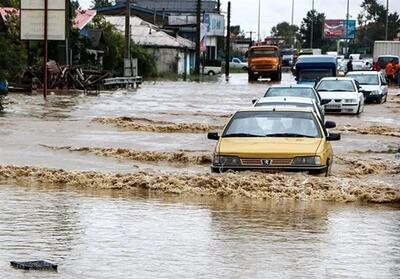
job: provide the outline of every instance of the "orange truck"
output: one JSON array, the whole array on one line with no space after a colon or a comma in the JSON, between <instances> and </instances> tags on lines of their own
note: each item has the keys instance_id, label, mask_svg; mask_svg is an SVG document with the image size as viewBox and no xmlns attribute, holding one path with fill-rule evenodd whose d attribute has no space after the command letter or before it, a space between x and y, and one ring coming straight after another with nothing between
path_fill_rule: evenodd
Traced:
<instances>
[{"instance_id":1,"label":"orange truck","mask_svg":"<svg viewBox=\"0 0 400 279\"><path fill-rule=\"evenodd\" d=\"M267 78L271 78L272 81L280 81L282 77L282 60L281 60L279 47L271 45L261 45L257 46L252 46L249 50L247 55L248 57L248 81L256 81L260 77Z\"/></svg>"}]
</instances>

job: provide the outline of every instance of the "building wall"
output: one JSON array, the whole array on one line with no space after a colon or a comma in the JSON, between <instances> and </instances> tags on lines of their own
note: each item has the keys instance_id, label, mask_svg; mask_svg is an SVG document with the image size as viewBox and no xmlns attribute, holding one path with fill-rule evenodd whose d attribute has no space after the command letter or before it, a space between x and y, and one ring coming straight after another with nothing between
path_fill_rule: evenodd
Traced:
<instances>
[{"instance_id":1,"label":"building wall","mask_svg":"<svg viewBox=\"0 0 400 279\"><path fill-rule=\"evenodd\" d=\"M157 74L167 74L165 73L173 74L183 74L185 70L185 61L186 63L186 69L188 75L192 67L191 59L193 55L193 51L186 51L186 62L185 59L185 52L183 49L165 48L149 48L148 51L154 56L156 64Z\"/></svg>"}]
</instances>

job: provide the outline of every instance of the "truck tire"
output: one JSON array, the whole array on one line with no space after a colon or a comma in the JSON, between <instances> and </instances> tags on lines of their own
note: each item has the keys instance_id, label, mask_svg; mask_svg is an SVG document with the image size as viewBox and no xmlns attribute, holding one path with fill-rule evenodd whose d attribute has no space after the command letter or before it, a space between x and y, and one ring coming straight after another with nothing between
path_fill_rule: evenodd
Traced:
<instances>
[{"instance_id":1,"label":"truck tire","mask_svg":"<svg viewBox=\"0 0 400 279\"><path fill-rule=\"evenodd\" d=\"M282 74L280 70L279 72L277 72L271 75L271 81L281 81L282 77Z\"/></svg>"},{"instance_id":2,"label":"truck tire","mask_svg":"<svg viewBox=\"0 0 400 279\"><path fill-rule=\"evenodd\" d=\"M215 74L215 72L214 71L210 71L206 74L210 76L214 76Z\"/></svg>"},{"instance_id":3,"label":"truck tire","mask_svg":"<svg viewBox=\"0 0 400 279\"><path fill-rule=\"evenodd\" d=\"M249 82L253 81L257 81L258 77L257 79L257 76L250 72L248 74L248 80Z\"/></svg>"}]
</instances>

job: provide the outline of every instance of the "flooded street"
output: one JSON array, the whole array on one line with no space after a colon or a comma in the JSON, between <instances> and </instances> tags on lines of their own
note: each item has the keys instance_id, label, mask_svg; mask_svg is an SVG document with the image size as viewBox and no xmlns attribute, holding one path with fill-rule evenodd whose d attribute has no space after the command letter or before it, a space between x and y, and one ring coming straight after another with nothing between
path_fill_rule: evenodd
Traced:
<instances>
[{"instance_id":1,"label":"flooded street","mask_svg":"<svg viewBox=\"0 0 400 279\"><path fill-rule=\"evenodd\" d=\"M104 92L97 96L75 95L50 95L45 102L40 95L9 95L5 111L0 116L0 251L0 270L5 278L274 278L400 278L400 89L390 89L388 102L383 104L367 104L361 116L327 115L326 119L337 122L337 131L342 133L342 140L333 143L335 158L332 176L328 178L316 177L305 174L255 174L251 173L211 175L209 167L215 142L207 140L206 132L220 131L234 110L251 105L251 100L262 96L271 83L267 82L247 83L247 74L234 74L228 83L220 77L202 83L165 81L147 82L137 91ZM9 266L9 260L31 260L48 259L59 264L59 273L27 273L14 270ZM282 84L295 83L290 74L284 74Z\"/></svg>"},{"instance_id":2,"label":"flooded street","mask_svg":"<svg viewBox=\"0 0 400 279\"><path fill-rule=\"evenodd\" d=\"M317 202L309 203L290 201L267 201L191 199L141 194L133 196L125 193L104 191L77 191L64 187L19 186L4 184L0 186L0 229L0 268L4 278L251 278L292 278L296 277L313 278L400 278L400 233L400 219L399 208L383 206L363 206ZM16 260L37 259L49 259L60 265L58 274L33 272L28 274L11 269L7 264L10 259Z\"/></svg>"}]
</instances>

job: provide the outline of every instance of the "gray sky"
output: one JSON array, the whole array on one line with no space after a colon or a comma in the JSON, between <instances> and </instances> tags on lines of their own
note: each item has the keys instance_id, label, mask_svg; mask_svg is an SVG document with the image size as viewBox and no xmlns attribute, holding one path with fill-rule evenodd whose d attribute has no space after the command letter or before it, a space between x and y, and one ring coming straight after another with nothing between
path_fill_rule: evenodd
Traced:
<instances>
[{"instance_id":1,"label":"gray sky","mask_svg":"<svg viewBox=\"0 0 400 279\"><path fill-rule=\"evenodd\" d=\"M272 27L278 23L284 21L291 22L291 6L292 0L261 0L261 37L264 37L269 34ZM258 27L258 0L231 0L232 8L232 25L241 25L241 28L246 31L257 31ZM315 0L315 9L326 14L327 18L332 19L336 19L345 18L346 10L347 0ZM311 9L312 4L312 0L294 0L295 4L294 23L300 25L301 22L307 11ZM352 18L356 18L361 8L359 7L363 0L350 0L350 14ZM390 4L389 9L391 12L396 11L400 13L400 0L390 0ZM91 3L91 0L80 0L81 5L85 8L89 7ZM222 0L224 10L226 11L227 3L229 1ZM377 0L381 3L386 5L386 0Z\"/></svg>"}]
</instances>

